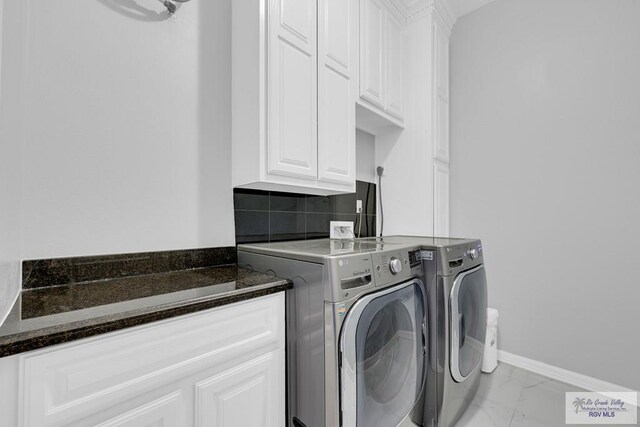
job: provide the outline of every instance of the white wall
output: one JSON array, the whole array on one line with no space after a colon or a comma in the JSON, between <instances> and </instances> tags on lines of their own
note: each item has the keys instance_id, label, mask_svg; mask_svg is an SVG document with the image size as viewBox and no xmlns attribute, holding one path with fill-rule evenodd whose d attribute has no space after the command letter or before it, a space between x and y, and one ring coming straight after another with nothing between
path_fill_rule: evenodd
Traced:
<instances>
[{"instance_id":1,"label":"white wall","mask_svg":"<svg viewBox=\"0 0 640 427\"><path fill-rule=\"evenodd\" d=\"M19 291L20 255L20 176L21 154L20 140L14 136L16 131L16 114L10 107L18 95L18 89L15 85L11 85L11 78L16 77L9 72L3 72L0 65L0 325L4 321ZM3 25L3 1L0 0L0 62L12 59L17 51L3 48L3 31L13 29L8 25Z\"/></svg>"},{"instance_id":2,"label":"white wall","mask_svg":"<svg viewBox=\"0 0 640 427\"><path fill-rule=\"evenodd\" d=\"M490 290L490 305L500 309L500 346L506 351L631 388L640 389L638 326L640 322L640 281L638 277L640 229L640 54L640 2L633 0L499 0L460 19L455 26L451 43L452 124L451 131L451 234L483 238Z\"/></svg>"},{"instance_id":3,"label":"white wall","mask_svg":"<svg viewBox=\"0 0 640 427\"><path fill-rule=\"evenodd\" d=\"M360 181L376 183L376 174L375 153L375 136L360 130L356 130L356 179Z\"/></svg>"},{"instance_id":4,"label":"white wall","mask_svg":"<svg viewBox=\"0 0 640 427\"><path fill-rule=\"evenodd\" d=\"M230 169L230 2L226 0L193 1L181 7L174 17L167 19L166 9L156 0L69 0L54 2L30 0L15 9L23 9L11 19L26 19L25 36L12 42L25 44L23 61L5 62L3 68L21 76L23 113L27 124L23 146L23 258L36 258L231 245L235 244Z\"/></svg>"}]
</instances>

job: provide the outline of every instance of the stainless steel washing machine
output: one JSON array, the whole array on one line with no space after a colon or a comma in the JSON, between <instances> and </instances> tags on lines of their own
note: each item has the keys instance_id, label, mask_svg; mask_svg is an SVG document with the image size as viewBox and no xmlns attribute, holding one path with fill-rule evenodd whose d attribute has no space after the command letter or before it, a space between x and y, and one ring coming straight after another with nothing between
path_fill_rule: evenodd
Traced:
<instances>
[{"instance_id":1,"label":"stainless steel washing machine","mask_svg":"<svg viewBox=\"0 0 640 427\"><path fill-rule=\"evenodd\" d=\"M382 427L435 425L435 418L425 420L425 397L430 385L435 391L435 383L427 385L427 371L431 353L429 332L436 329L428 323L436 317L430 315L422 264L417 254L420 249L404 242L392 243L360 241L314 240L238 246L238 265L292 279L294 287L287 295L287 321L288 427Z\"/></svg>"}]
</instances>

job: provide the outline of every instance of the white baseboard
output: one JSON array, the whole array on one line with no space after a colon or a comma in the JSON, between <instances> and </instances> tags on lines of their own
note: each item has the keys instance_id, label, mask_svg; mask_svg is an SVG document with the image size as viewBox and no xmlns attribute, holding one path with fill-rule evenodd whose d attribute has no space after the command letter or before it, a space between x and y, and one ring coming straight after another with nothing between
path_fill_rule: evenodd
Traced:
<instances>
[{"instance_id":1,"label":"white baseboard","mask_svg":"<svg viewBox=\"0 0 640 427\"><path fill-rule=\"evenodd\" d=\"M637 391L608 382L544 363L530 359L511 353L500 350L498 350L498 360L504 363L538 374L560 382L566 383L591 392L605 392L610 396L615 397L615 393L636 393ZM638 407L637 394L635 401L628 401L628 403ZM622 396L618 396L626 401L628 400Z\"/></svg>"}]
</instances>

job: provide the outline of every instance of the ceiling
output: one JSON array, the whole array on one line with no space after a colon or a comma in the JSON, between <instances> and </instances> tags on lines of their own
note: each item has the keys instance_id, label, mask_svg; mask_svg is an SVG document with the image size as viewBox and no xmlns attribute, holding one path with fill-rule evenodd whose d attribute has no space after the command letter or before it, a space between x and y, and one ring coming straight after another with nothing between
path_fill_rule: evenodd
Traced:
<instances>
[{"instance_id":1,"label":"ceiling","mask_svg":"<svg viewBox=\"0 0 640 427\"><path fill-rule=\"evenodd\" d=\"M449 0L450 4L454 8L456 15L458 18L475 10L495 0Z\"/></svg>"}]
</instances>

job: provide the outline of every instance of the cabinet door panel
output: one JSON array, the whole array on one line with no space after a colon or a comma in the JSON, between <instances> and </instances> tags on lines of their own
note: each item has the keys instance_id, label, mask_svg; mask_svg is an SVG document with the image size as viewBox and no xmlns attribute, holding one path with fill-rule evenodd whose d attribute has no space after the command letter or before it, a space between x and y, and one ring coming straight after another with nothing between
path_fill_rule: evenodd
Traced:
<instances>
[{"instance_id":1,"label":"cabinet door panel","mask_svg":"<svg viewBox=\"0 0 640 427\"><path fill-rule=\"evenodd\" d=\"M319 87L318 110L318 177L320 181L351 185L355 184L355 117L354 56L354 45L356 21L355 10L355 0L319 0L319 68L318 81Z\"/></svg>"},{"instance_id":2,"label":"cabinet door panel","mask_svg":"<svg viewBox=\"0 0 640 427\"><path fill-rule=\"evenodd\" d=\"M279 427L285 424L284 409L284 397L285 393L283 369L279 362L283 358L278 356L278 351L273 351L241 365L198 383L195 386L196 427L223 427L250 426ZM246 410L249 403L251 410Z\"/></svg>"},{"instance_id":3,"label":"cabinet door panel","mask_svg":"<svg viewBox=\"0 0 640 427\"><path fill-rule=\"evenodd\" d=\"M319 53L322 60L340 72L351 77L352 72L354 33L354 28L356 24L354 13L354 0L318 0L319 6L319 14L318 18L319 26Z\"/></svg>"},{"instance_id":4,"label":"cabinet door panel","mask_svg":"<svg viewBox=\"0 0 640 427\"><path fill-rule=\"evenodd\" d=\"M388 81L386 96L387 100L386 107L386 111L397 118L402 119L404 115L404 105L403 52L403 25L390 13L388 13L387 36L387 54L386 58L387 70L387 83Z\"/></svg>"},{"instance_id":5,"label":"cabinet door panel","mask_svg":"<svg viewBox=\"0 0 640 427\"><path fill-rule=\"evenodd\" d=\"M449 171L447 166L440 164L436 161L434 164L434 235L440 237L449 237Z\"/></svg>"},{"instance_id":6,"label":"cabinet door panel","mask_svg":"<svg viewBox=\"0 0 640 427\"><path fill-rule=\"evenodd\" d=\"M449 160L449 103L447 99L439 95L436 95L435 112L435 144L434 146L435 150L434 157L439 160L447 164Z\"/></svg>"},{"instance_id":7,"label":"cabinet door panel","mask_svg":"<svg viewBox=\"0 0 640 427\"><path fill-rule=\"evenodd\" d=\"M137 427L141 426L152 427L178 427L184 425L182 418L184 412L182 395L180 391L175 392L122 414L96 426L99 427Z\"/></svg>"},{"instance_id":8,"label":"cabinet door panel","mask_svg":"<svg viewBox=\"0 0 640 427\"><path fill-rule=\"evenodd\" d=\"M448 38L438 24L434 23L433 31L435 55L434 66L435 85L436 89L435 94L435 109L434 136L435 140L434 149L434 158L444 163L449 163L449 79L448 75L449 71L449 45Z\"/></svg>"},{"instance_id":9,"label":"cabinet door panel","mask_svg":"<svg viewBox=\"0 0 640 427\"><path fill-rule=\"evenodd\" d=\"M319 125L319 179L323 181L350 184L355 183L355 104L351 88L352 84L351 80L326 65L323 70Z\"/></svg>"},{"instance_id":10,"label":"cabinet door panel","mask_svg":"<svg viewBox=\"0 0 640 427\"><path fill-rule=\"evenodd\" d=\"M277 22L282 22L282 25L272 25L270 36L268 124L268 173L277 174L313 180L317 180L317 85L316 0L273 0L271 11Z\"/></svg>"},{"instance_id":11,"label":"cabinet door panel","mask_svg":"<svg viewBox=\"0 0 640 427\"><path fill-rule=\"evenodd\" d=\"M316 29L315 22L316 18L315 1L303 0L279 0L280 24L283 29L296 38L310 50L314 48L313 44L315 40L315 33Z\"/></svg>"},{"instance_id":12,"label":"cabinet door panel","mask_svg":"<svg viewBox=\"0 0 640 427\"><path fill-rule=\"evenodd\" d=\"M361 9L360 60L360 96L380 108L384 108L384 94L385 68L383 64L386 12L385 8L379 0L361 0Z\"/></svg>"},{"instance_id":13,"label":"cabinet door panel","mask_svg":"<svg viewBox=\"0 0 640 427\"><path fill-rule=\"evenodd\" d=\"M438 23L434 23L434 35L436 54L435 62L436 68L435 74L437 79L436 86L439 94L445 98L449 98L449 42L448 37Z\"/></svg>"}]
</instances>

